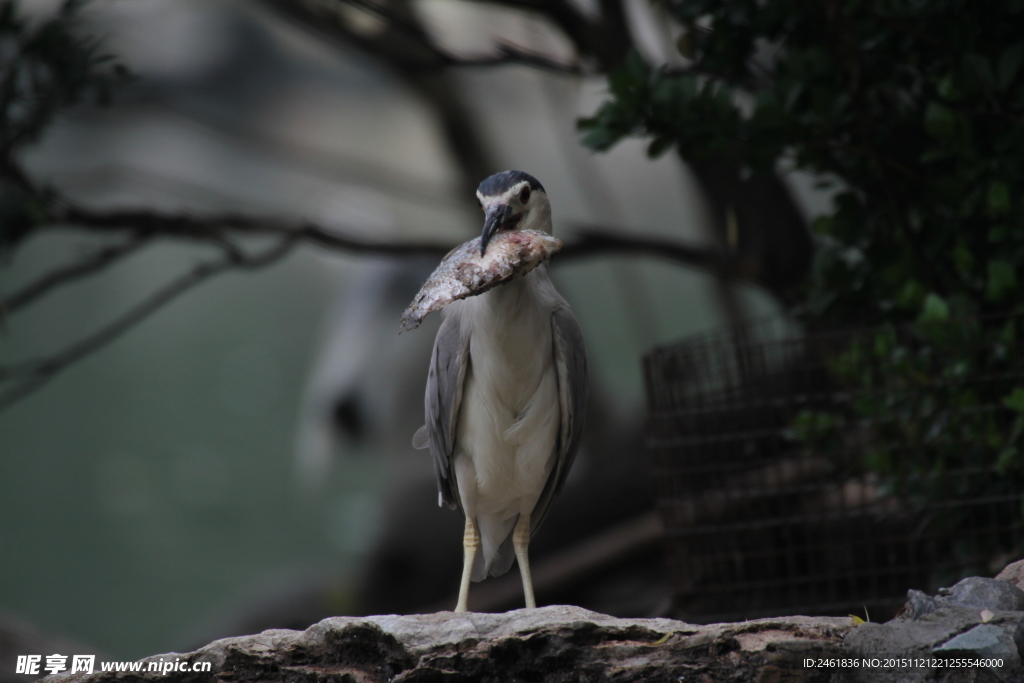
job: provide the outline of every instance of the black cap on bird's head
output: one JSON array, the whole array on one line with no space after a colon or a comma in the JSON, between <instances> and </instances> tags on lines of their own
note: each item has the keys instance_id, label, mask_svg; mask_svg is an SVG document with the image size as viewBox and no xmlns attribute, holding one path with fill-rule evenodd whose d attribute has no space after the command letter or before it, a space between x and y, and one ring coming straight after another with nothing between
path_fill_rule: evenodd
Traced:
<instances>
[{"instance_id":1,"label":"black cap on bird's head","mask_svg":"<svg viewBox=\"0 0 1024 683\"><path fill-rule=\"evenodd\" d=\"M534 190L545 190L540 182L530 174L516 170L507 170L491 176L482 181L478 187L477 194L487 197L494 197L501 196L510 190L517 187L525 182Z\"/></svg>"},{"instance_id":2,"label":"black cap on bird's head","mask_svg":"<svg viewBox=\"0 0 1024 683\"><path fill-rule=\"evenodd\" d=\"M526 220L532 208L542 206L546 209L541 212L549 221L550 210L546 200L546 194L540 182L530 174L516 170L507 170L491 176L480 183L476 194L486 215L481 238L481 256L485 253L487 244L498 231L529 227L526 222L535 223L539 222Z\"/></svg>"}]
</instances>

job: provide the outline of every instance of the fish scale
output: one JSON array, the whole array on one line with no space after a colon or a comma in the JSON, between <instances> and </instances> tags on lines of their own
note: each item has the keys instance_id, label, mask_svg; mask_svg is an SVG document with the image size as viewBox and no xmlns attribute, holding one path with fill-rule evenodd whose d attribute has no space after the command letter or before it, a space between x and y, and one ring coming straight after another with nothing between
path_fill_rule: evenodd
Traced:
<instances>
[{"instance_id":1,"label":"fish scale","mask_svg":"<svg viewBox=\"0 0 1024 683\"><path fill-rule=\"evenodd\" d=\"M544 232L531 230L514 230L497 233L489 242L486 254L480 255L480 236L457 247L447 254L422 287L402 315L399 332L415 329L429 313L443 308L451 302L480 294L531 271L561 249L564 243Z\"/></svg>"}]
</instances>

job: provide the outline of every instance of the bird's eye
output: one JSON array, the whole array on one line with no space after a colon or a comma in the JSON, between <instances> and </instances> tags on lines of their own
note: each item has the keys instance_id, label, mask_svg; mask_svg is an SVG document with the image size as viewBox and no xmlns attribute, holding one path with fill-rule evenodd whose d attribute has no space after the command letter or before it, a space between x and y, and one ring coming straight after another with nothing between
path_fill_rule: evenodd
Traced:
<instances>
[{"instance_id":1,"label":"bird's eye","mask_svg":"<svg viewBox=\"0 0 1024 683\"><path fill-rule=\"evenodd\" d=\"M529 200L531 195L531 190L529 186L525 186L520 194L519 199L522 204L526 204Z\"/></svg>"}]
</instances>

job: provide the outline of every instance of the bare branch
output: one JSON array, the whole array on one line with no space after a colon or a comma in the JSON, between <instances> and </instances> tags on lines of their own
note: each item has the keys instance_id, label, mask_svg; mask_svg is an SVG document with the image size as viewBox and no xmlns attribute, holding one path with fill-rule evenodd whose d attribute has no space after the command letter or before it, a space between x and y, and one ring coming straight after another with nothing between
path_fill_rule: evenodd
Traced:
<instances>
[{"instance_id":1,"label":"bare branch","mask_svg":"<svg viewBox=\"0 0 1024 683\"><path fill-rule=\"evenodd\" d=\"M417 63L405 58L403 66L412 71L434 70L446 67L491 67L509 65L523 65L563 74L580 75L587 73L581 66L558 61L546 55L504 42L495 46L496 54L486 55L460 55L452 52L438 44L431 38L422 24L405 16L391 8L369 0L337 0L338 3L355 7L375 15L386 23L389 27L409 40L415 41L417 48L428 55L429 59L420 59ZM347 30L347 39L359 43L373 53L394 59L395 52L386 40L368 38Z\"/></svg>"},{"instance_id":2,"label":"bare branch","mask_svg":"<svg viewBox=\"0 0 1024 683\"><path fill-rule=\"evenodd\" d=\"M474 56L460 55L448 52L439 53L443 66L460 67L493 67L509 65L516 65L529 66L540 70L569 75L584 75L598 73L592 70L588 70L577 64L562 62L541 53L529 50L507 43L499 43L495 47L497 53L493 55Z\"/></svg>"},{"instance_id":3,"label":"bare branch","mask_svg":"<svg viewBox=\"0 0 1024 683\"><path fill-rule=\"evenodd\" d=\"M270 248L252 255L227 253L217 260L202 263L137 304L100 330L50 357L22 362L6 368L0 368L0 382L15 384L0 394L0 412L39 389L66 368L110 343L169 302L188 290L213 276L234 268L255 269L265 266L285 256L298 242L296 236L286 235Z\"/></svg>"},{"instance_id":4,"label":"bare branch","mask_svg":"<svg viewBox=\"0 0 1024 683\"><path fill-rule=\"evenodd\" d=\"M610 71L623 61L632 44L621 0L601 0L601 16L592 18L583 12L570 0L476 0L509 7L545 17L561 30L574 46L579 55L596 59L602 72Z\"/></svg>"},{"instance_id":5,"label":"bare branch","mask_svg":"<svg viewBox=\"0 0 1024 683\"><path fill-rule=\"evenodd\" d=\"M333 43L354 47L388 68L406 87L426 104L435 116L443 139L459 169L460 196L467 198L467 207L480 180L496 171L496 163L462 90L448 69L443 68L447 62L419 20L410 0L396 0L388 5L389 12L402 16L401 27L385 20L383 30L372 33L361 31L340 11L343 0L336 0L330 4L321 1L303 0L263 0L264 4L305 29L323 36Z\"/></svg>"},{"instance_id":6,"label":"bare branch","mask_svg":"<svg viewBox=\"0 0 1024 683\"><path fill-rule=\"evenodd\" d=\"M305 242L352 253L392 257L431 256L439 259L450 250L449 246L432 243L398 243L354 237L351 230L330 229L311 222L290 223L285 221L234 214L200 217L143 210L97 211L65 203L52 214L54 223L82 227L97 232L128 232L131 236L123 242L100 251L79 263L56 270L16 294L8 300L8 308L23 306L57 285L96 271L158 236L198 241L216 246L221 252L221 258L202 263L137 304L100 330L53 355L0 368L0 383L8 386L0 395L0 412L37 390L66 368L110 343L179 295L217 274L234 268L257 269L284 257L298 243ZM727 278L754 280L756 273L746 264L712 248L685 244L659 237L637 235L595 226L578 226L575 239L564 246L558 262L602 254L638 253L667 258L691 267L706 269ZM246 253L235 242L235 238L257 235L278 237L273 247L255 254Z\"/></svg>"},{"instance_id":7,"label":"bare branch","mask_svg":"<svg viewBox=\"0 0 1024 683\"><path fill-rule=\"evenodd\" d=\"M0 302L0 316L8 314L30 303L56 287L78 279L101 270L121 258L135 251L149 242L150 235L140 234L131 235L127 240L99 249L89 256L77 262L56 269L24 287Z\"/></svg>"},{"instance_id":8,"label":"bare branch","mask_svg":"<svg viewBox=\"0 0 1024 683\"><path fill-rule=\"evenodd\" d=\"M454 246L435 243L382 241L355 237L351 228L330 228L311 222L290 223L286 221L235 214L199 217L182 214L164 214L145 210L100 212L77 207L67 209L60 217L62 222L100 230L131 230L189 239L226 239L226 235L277 235L291 237L324 247L357 254L393 257L430 256L441 258ZM688 266L707 270L731 279L754 280L757 274L749 264L712 247L688 244L661 237L638 235L627 230L603 226L580 224L573 227L575 239L569 241L558 255L559 261L602 254L638 253L666 258Z\"/></svg>"},{"instance_id":9,"label":"bare branch","mask_svg":"<svg viewBox=\"0 0 1024 683\"><path fill-rule=\"evenodd\" d=\"M683 265L709 271L727 279L755 281L757 274L753 264L724 253L717 248L683 243L677 240L654 236L640 235L619 229L579 224L574 231L576 238L559 252L558 259L562 260L606 254L624 255L632 253L659 257L674 261Z\"/></svg>"},{"instance_id":10,"label":"bare branch","mask_svg":"<svg viewBox=\"0 0 1024 683\"><path fill-rule=\"evenodd\" d=\"M399 243L355 237L356 230L347 227L328 228L309 221L297 222L238 214L227 214L204 216L164 213L142 209L130 210L96 211L82 207L68 205L53 216L54 223L84 227L97 231L124 231L202 241L214 241L220 247L230 251L237 251L237 247L228 248L227 236L266 235L277 235L305 241L322 246L363 255L406 256L428 255L441 257L449 251L449 247L435 243Z\"/></svg>"},{"instance_id":11,"label":"bare branch","mask_svg":"<svg viewBox=\"0 0 1024 683\"><path fill-rule=\"evenodd\" d=\"M408 39L409 38L422 42L427 42L428 38L423 27L409 16L402 14L391 7L380 4L371 0L335 0L337 4L346 5L360 9L374 15L388 23L391 27L404 33Z\"/></svg>"}]
</instances>

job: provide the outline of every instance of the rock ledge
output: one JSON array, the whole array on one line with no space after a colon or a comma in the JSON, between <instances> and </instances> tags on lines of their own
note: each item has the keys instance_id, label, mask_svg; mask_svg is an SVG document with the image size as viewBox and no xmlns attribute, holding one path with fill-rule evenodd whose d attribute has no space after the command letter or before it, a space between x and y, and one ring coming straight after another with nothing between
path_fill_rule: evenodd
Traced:
<instances>
[{"instance_id":1,"label":"rock ledge","mask_svg":"<svg viewBox=\"0 0 1024 683\"><path fill-rule=\"evenodd\" d=\"M218 640L194 652L165 654L144 659L141 672L102 672L55 675L45 679L50 683L98 683L102 681L160 681L164 683L202 681L376 682L411 683L479 681L614 682L643 681L653 683L699 680L790 681L829 681L831 672L804 667L804 658L842 657L844 635L854 627L850 618L787 617L702 626L666 619L620 619L569 606L553 606L498 614L440 612L427 615L328 618L304 631L272 630L256 635ZM178 672L147 671L149 663L178 662ZM210 672L192 672L193 663L210 662Z\"/></svg>"}]
</instances>

